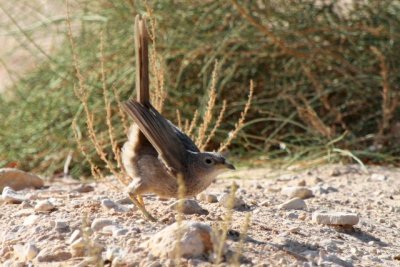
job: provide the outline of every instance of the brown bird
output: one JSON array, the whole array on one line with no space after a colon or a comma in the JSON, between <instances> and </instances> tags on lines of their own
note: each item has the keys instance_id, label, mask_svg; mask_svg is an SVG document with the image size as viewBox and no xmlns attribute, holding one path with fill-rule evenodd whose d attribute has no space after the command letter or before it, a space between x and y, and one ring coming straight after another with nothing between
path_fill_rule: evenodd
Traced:
<instances>
[{"instance_id":1,"label":"brown bird","mask_svg":"<svg viewBox=\"0 0 400 267\"><path fill-rule=\"evenodd\" d=\"M178 176L184 183L184 197L190 197L195 196L208 187L217 175L229 169L235 170L233 165L227 162L223 156L214 152L202 152L189 137L158 112L150 103L148 62L148 35L145 22L139 15L135 20L136 79L136 90L137 96L136 100L130 98L124 105L126 111L136 123L131 126L128 136L128 140L124 145L122 151L122 162L127 173L133 180L128 187L128 194L134 203L150 221L157 220L146 211L142 195L148 193L153 193L166 198L178 198Z\"/></svg>"}]
</instances>

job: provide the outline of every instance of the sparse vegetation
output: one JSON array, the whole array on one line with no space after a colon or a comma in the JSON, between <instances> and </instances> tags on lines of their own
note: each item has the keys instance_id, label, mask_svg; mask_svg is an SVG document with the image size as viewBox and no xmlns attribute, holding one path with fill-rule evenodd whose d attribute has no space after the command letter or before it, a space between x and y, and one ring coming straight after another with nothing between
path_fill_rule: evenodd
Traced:
<instances>
[{"instance_id":1,"label":"sparse vegetation","mask_svg":"<svg viewBox=\"0 0 400 267\"><path fill-rule=\"evenodd\" d=\"M105 161L119 162L114 155L124 141L128 120L119 110L120 103L131 95L134 75L133 28L134 15L138 12L151 14L150 32L153 42L151 49L151 66L153 98L165 116L180 124L191 135L198 136L204 142L202 148L217 149L227 136L236 136L231 147L234 153L246 158L263 155L264 159L284 159L287 164L306 158L321 162L333 161L343 158L351 160L360 159L364 162L397 164L400 153L396 128L400 120L399 97L399 60L397 49L400 37L397 33L400 26L400 4L390 0L363 2L355 1L354 5L342 8L337 4L323 4L319 1L281 1L279 5L269 1L247 2L198 2L184 5L157 0L147 7L135 1L114 2L81 0L73 2L74 6L71 16L73 38L76 48L72 54L69 37L56 53L13 87L11 96L1 95L0 100L1 166L17 160L20 168L40 172L54 173L61 172L67 155L73 150L72 171L73 176L90 175L89 158L99 171L112 169ZM76 90L81 90L74 65L74 53L79 60L79 68L84 81L87 107L93 115L87 117L86 109L75 95ZM250 79L254 81L254 97L245 122L240 123L241 112L245 110ZM47 23L28 30L14 26L12 33L27 39L35 31L46 30ZM87 129L84 117L90 119L97 136L96 146L92 146L93 136ZM80 140L81 146L86 152L86 160L77 148L74 132ZM64 23L67 36L67 15L63 19L48 23ZM213 121L201 124L198 119L211 117ZM236 123L241 132L229 135ZM115 135L110 143L110 130ZM96 156L100 148L102 157ZM75 117L75 127L70 127Z\"/></svg>"}]
</instances>

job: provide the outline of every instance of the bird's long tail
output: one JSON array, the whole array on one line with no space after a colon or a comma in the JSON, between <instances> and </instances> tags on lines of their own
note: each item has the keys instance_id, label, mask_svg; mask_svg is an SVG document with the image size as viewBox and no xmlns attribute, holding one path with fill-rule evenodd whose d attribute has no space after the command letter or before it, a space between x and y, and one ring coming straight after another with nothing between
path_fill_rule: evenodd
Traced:
<instances>
[{"instance_id":1,"label":"bird's long tail","mask_svg":"<svg viewBox=\"0 0 400 267\"><path fill-rule=\"evenodd\" d=\"M140 103L145 105L150 102L149 83L149 70L148 47L148 35L145 20L138 14L135 19L135 42L136 64L136 87L137 101Z\"/></svg>"}]
</instances>

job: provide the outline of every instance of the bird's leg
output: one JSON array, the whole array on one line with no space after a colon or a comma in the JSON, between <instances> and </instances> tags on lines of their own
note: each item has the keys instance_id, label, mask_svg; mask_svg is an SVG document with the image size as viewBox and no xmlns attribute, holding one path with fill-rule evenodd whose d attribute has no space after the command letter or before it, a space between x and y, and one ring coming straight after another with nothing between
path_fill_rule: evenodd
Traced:
<instances>
[{"instance_id":1,"label":"bird's leg","mask_svg":"<svg viewBox=\"0 0 400 267\"><path fill-rule=\"evenodd\" d=\"M158 220L152 216L145 208L144 202L142 197L139 192L141 191L141 184L136 183L132 182L128 187L128 194L133 203L137 206L144 216L149 220L154 222Z\"/></svg>"}]
</instances>

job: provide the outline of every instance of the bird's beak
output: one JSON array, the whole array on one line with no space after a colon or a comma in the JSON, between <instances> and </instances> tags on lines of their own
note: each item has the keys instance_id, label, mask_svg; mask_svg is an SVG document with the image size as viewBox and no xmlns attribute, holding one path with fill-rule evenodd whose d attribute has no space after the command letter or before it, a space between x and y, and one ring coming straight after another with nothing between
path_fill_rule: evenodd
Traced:
<instances>
[{"instance_id":1,"label":"bird's beak","mask_svg":"<svg viewBox=\"0 0 400 267\"><path fill-rule=\"evenodd\" d=\"M234 167L235 166L229 163L225 162L224 164L226 168L232 170L236 170L236 168Z\"/></svg>"}]
</instances>

